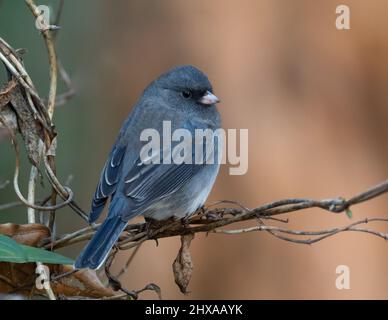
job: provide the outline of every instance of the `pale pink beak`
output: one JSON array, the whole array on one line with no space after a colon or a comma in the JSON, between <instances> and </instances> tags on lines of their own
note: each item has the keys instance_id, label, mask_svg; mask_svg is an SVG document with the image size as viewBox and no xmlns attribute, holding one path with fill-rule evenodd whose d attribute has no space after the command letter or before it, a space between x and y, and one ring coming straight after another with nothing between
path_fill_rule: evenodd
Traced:
<instances>
[{"instance_id":1,"label":"pale pink beak","mask_svg":"<svg viewBox=\"0 0 388 320\"><path fill-rule=\"evenodd\" d=\"M205 95L199 100L200 102L201 103L207 105L212 105L220 102L220 101L217 96L216 96L212 93L209 91L207 91Z\"/></svg>"}]
</instances>

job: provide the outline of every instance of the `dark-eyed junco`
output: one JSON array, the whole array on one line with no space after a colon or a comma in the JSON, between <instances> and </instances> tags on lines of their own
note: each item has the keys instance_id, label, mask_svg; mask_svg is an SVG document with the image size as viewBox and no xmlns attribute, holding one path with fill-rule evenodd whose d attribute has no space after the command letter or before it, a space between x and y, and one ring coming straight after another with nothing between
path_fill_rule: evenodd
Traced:
<instances>
[{"instance_id":1,"label":"dark-eyed junco","mask_svg":"<svg viewBox=\"0 0 388 320\"><path fill-rule=\"evenodd\" d=\"M75 268L99 268L105 260L111 249L130 219L138 215L157 220L164 220L172 217L183 218L188 216L204 205L215 181L219 168L219 160L198 162L193 151L198 150L191 141L192 162L177 163L173 161L169 164L164 161L147 163L141 154L146 142L141 139L142 132L151 129L160 134L161 143L158 157L162 158L166 149L165 139L172 139L165 136L164 124L168 123L172 132L178 129L184 129L191 134L193 141L197 129L217 130L221 124L220 116L215 105L219 100L213 93L212 87L206 75L195 67L189 66L183 66L174 68L162 75L147 87L121 129L103 170L93 199L90 216L90 222L95 222L103 210L109 197L110 199L109 213L92 239L76 260ZM220 144L214 143L214 150L203 150L202 157L207 159L211 153L216 154L220 152ZM172 147L176 146L180 141L172 141ZM156 156L151 152L151 158Z\"/></svg>"}]
</instances>

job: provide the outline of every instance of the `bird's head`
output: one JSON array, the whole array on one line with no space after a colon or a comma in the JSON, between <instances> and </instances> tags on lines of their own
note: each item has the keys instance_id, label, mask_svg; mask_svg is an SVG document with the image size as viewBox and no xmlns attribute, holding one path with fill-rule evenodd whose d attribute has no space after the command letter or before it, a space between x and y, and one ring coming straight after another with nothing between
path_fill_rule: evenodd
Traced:
<instances>
[{"instance_id":1,"label":"bird's head","mask_svg":"<svg viewBox=\"0 0 388 320\"><path fill-rule=\"evenodd\" d=\"M167 104L176 108L182 108L186 107L197 108L208 108L213 106L220 101L213 93L212 85L205 74L198 69L192 66L180 66L172 69L162 75L151 84L154 93L160 95Z\"/></svg>"}]
</instances>

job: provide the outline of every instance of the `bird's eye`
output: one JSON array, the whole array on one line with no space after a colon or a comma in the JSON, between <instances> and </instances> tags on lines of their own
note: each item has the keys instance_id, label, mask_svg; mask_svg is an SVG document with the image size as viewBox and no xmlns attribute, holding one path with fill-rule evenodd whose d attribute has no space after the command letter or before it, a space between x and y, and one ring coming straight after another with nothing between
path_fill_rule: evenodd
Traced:
<instances>
[{"instance_id":1,"label":"bird's eye","mask_svg":"<svg viewBox=\"0 0 388 320\"><path fill-rule=\"evenodd\" d=\"M184 98L187 99L191 98L192 96L192 92L189 90L183 90L185 91L181 91L183 92L181 93Z\"/></svg>"}]
</instances>

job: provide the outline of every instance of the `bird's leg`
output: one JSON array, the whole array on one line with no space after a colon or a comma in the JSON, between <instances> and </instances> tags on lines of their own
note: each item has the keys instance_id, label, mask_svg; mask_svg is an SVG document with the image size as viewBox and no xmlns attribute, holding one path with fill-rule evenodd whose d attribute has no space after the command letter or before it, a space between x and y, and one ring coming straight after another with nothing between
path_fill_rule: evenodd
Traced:
<instances>
[{"instance_id":1,"label":"bird's leg","mask_svg":"<svg viewBox=\"0 0 388 320\"><path fill-rule=\"evenodd\" d=\"M147 235L149 238L152 237L152 233L156 230L160 228L168 223L168 220L158 220L150 218L145 218L145 224L144 229L143 231L147 232Z\"/></svg>"},{"instance_id":2,"label":"bird's leg","mask_svg":"<svg viewBox=\"0 0 388 320\"><path fill-rule=\"evenodd\" d=\"M188 216L190 215L186 216L180 219L181 224L185 230L186 229L187 229L190 223L190 216Z\"/></svg>"},{"instance_id":3,"label":"bird's leg","mask_svg":"<svg viewBox=\"0 0 388 320\"><path fill-rule=\"evenodd\" d=\"M150 237L152 229L152 227L155 223L155 220L150 218L145 218L145 223L143 232L144 231L147 233L147 237Z\"/></svg>"},{"instance_id":4,"label":"bird's leg","mask_svg":"<svg viewBox=\"0 0 388 320\"><path fill-rule=\"evenodd\" d=\"M196 211L198 212L198 216L201 217L206 216L206 212L207 212L205 205L203 205Z\"/></svg>"}]
</instances>

